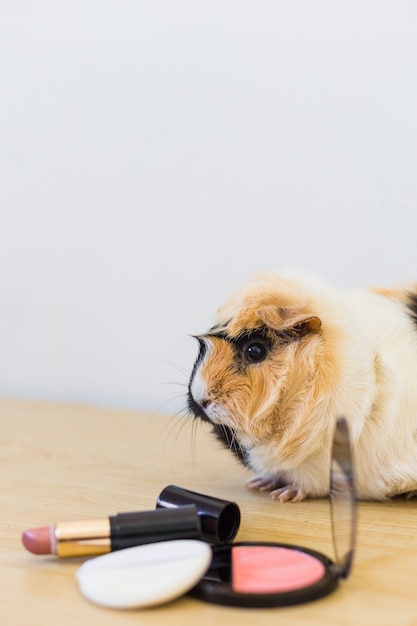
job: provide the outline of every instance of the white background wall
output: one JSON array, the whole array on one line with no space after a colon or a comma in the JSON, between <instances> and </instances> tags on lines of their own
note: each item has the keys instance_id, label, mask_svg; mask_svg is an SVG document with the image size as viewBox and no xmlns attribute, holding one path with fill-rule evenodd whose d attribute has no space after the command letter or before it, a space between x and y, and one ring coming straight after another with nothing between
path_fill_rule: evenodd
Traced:
<instances>
[{"instance_id":1,"label":"white background wall","mask_svg":"<svg viewBox=\"0 0 417 626\"><path fill-rule=\"evenodd\" d=\"M29 1L1 0L0 17L0 394L138 408L176 410L182 406L180 393L197 350L189 334L205 330L225 296L261 269L308 268L347 288L417 279L417 3L413 1L233 0L113 0Z\"/></svg>"}]
</instances>

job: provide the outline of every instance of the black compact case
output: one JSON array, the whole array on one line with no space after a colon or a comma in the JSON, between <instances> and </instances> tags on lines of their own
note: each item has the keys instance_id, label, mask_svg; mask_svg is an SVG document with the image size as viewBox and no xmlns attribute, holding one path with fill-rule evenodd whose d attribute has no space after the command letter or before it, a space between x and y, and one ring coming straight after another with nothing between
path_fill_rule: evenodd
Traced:
<instances>
[{"instance_id":1,"label":"black compact case","mask_svg":"<svg viewBox=\"0 0 417 626\"><path fill-rule=\"evenodd\" d=\"M191 591L191 595L207 602L224 605L246 607L275 607L299 604L315 600L334 591L340 580L348 576L352 565L356 526L356 503L351 453L348 426L345 418L337 420L333 441L330 484L330 505L335 556L334 560L319 552L303 547L282 543L272 543L246 542L213 546L213 558L208 571L202 579ZM306 574L306 570L314 569L314 575ZM242 590L239 580L243 575L244 584ZM280 581L274 589L274 576ZM281 562L283 555L289 563ZM288 574L288 580L284 577Z\"/></svg>"}]
</instances>

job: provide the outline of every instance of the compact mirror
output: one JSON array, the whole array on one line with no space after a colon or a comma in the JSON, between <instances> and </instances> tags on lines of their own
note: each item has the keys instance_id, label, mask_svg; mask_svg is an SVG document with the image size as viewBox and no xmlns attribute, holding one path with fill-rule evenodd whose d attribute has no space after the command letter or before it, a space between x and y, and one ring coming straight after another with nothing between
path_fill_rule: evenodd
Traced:
<instances>
[{"instance_id":1,"label":"compact mirror","mask_svg":"<svg viewBox=\"0 0 417 626\"><path fill-rule=\"evenodd\" d=\"M356 502L351 451L348 427L345 419L339 419L336 426L333 440L331 474L330 479L330 497L332 532L336 568L341 578L347 578L352 564L356 529Z\"/></svg>"},{"instance_id":2,"label":"compact mirror","mask_svg":"<svg viewBox=\"0 0 417 626\"><path fill-rule=\"evenodd\" d=\"M212 547L213 557L209 569L203 578L190 592L192 596L208 602L225 605L253 607L269 607L290 605L308 602L328 594L336 588L340 579L348 576L353 558L356 522L356 504L351 451L348 426L345 418L340 418L336 424L333 441L330 480L330 501L333 541L336 559L332 560L323 554L307 548L286 544L241 542Z\"/></svg>"}]
</instances>

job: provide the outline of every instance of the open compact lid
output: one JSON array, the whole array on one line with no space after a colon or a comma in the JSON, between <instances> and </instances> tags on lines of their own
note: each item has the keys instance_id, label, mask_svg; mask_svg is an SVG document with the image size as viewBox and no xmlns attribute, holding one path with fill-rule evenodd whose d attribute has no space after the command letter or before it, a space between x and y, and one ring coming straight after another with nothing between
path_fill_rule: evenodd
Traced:
<instances>
[{"instance_id":1,"label":"open compact lid","mask_svg":"<svg viewBox=\"0 0 417 626\"><path fill-rule=\"evenodd\" d=\"M330 480L330 496L332 531L335 556L335 563L340 577L346 578L349 574L353 559L354 548L356 533L356 499L354 483L352 453L348 425L346 419L342 417L337 420L333 441Z\"/></svg>"}]
</instances>

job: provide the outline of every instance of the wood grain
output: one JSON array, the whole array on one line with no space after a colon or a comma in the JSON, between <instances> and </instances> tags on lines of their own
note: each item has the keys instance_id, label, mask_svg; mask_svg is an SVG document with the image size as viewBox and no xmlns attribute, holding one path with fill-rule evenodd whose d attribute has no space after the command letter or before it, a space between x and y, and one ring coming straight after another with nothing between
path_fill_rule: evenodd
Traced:
<instances>
[{"instance_id":1,"label":"wood grain","mask_svg":"<svg viewBox=\"0 0 417 626\"><path fill-rule=\"evenodd\" d=\"M332 595L309 604L286 608L250 610L218 607L185 597L159 608L115 613L90 604L79 593L74 574L82 561L76 559L60 560L53 557L36 557L23 549L20 537L24 529L65 520L104 517L117 512L153 508L158 495L166 485L173 483L211 495L236 501L242 510L242 523L237 539L288 542L317 549L332 557L333 549L330 531L329 502L322 500L281 504L269 500L267 494L252 493L244 486L249 474L212 437L206 427L173 416L70 405L5 399L0 399L0 622L9 626L28 624L35 626L86 624L108 626L131 624L156 625L169 623L174 626L223 624L235 619L242 625L287 623L310 626L363 624L385 626L417 626L417 502L398 499L384 503L359 503L357 550L352 574Z\"/></svg>"}]
</instances>

